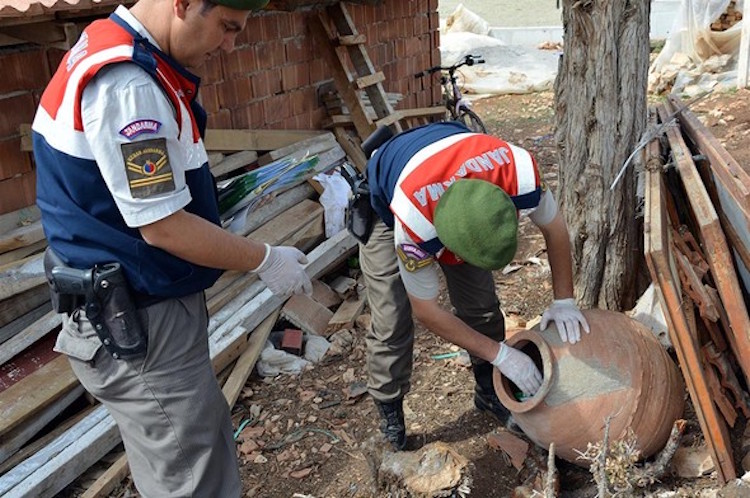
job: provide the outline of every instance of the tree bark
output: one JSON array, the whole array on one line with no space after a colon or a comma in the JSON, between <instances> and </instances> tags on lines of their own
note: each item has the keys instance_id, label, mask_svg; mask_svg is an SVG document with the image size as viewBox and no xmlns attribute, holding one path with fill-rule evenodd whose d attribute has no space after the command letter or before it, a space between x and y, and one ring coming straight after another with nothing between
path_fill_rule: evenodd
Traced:
<instances>
[{"instance_id":1,"label":"tree bark","mask_svg":"<svg viewBox=\"0 0 750 498\"><path fill-rule=\"evenodd\" d=\"M610 187L622 166L639 141L647 122L647 73L649 61L649 0L563 0L564 51L555 84L557 125L556 138L560 161L558 198L571 234L576 295L582 306L621 310L630 308L637 297L636 280L642 252L642 232L637 221L636 204L636 174L637 156L612 192Z\"/></svg>"}]
</instances>

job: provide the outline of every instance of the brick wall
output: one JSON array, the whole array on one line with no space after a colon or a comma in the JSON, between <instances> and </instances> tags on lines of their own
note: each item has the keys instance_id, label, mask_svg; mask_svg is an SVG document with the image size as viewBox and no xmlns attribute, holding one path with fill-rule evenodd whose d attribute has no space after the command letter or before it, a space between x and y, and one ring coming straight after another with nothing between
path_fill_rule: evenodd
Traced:
<instances>
[{"instance_id":1,"label":"brick wall","mask_svg":"<svg viewBox=\"0 0 750 498\"><path fill-rule=\"evenodd\" d=\"M197 71L202 77L201 100L209 115L208 127L217 128L318 129L326 115L325 109L318 100L318 89L331 81L331 72L317 50L307 25L315 20L313 11L295 12L262 12L249 17L247 28L238 36L235 52L215 56ZM368 53L375 67L385 73L385 91L402 93L404 98L397 107L403 109L429 106L440 103L440 88L435 78L414 79L414 74L440 62L438 26L437 0L386 0L378 6L346 4L359 32L366 35ZM20 150L19 124L31 123L41 93L63 54L60 50L24 46L0 49L0 66L4 69L0 82L0 215L35 203L35 174L31 154Z\"/></svg>"}]
</instances>

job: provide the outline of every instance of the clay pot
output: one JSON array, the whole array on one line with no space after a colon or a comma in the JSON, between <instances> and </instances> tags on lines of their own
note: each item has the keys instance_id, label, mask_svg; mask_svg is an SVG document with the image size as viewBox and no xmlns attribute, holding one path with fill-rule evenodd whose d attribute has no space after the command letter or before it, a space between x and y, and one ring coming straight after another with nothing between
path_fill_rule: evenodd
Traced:
<instances>
[{"instance_id":1,"label":"clay pot","mask_svg":"<svg viewBox=\"0 0 750 498\"><path fill-rule=\"evenodd\" d=\"M576 449L584 452L589 442L593 444L603 440L606 419L610 417L610 441L626 437L628 427L633 431L643 458L651 456L664 446L675 420L681 417L684 404L684 384L677 367L651 332L638 322L621 313L602 310L585 310L584 314L591 328L591 334L582 333L581 341L573 345L561 341L553 322L543 333L536 328L514 332L506 343L521 350L533 358L545 376L541 388L532 398L518 402L512 393L518 389L496 369L494 373L495 390L502 404L512 412L514 419L532 441L546 449L554 441L557 456L584 467L588 463L577 459Z\"/></svg>"}]
</instances>

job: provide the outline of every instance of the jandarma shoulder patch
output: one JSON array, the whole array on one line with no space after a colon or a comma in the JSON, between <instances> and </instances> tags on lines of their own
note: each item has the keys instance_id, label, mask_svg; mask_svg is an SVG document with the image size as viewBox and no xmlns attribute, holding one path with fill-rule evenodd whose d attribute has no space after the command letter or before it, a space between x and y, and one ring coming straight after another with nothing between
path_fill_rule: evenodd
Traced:
<instances>
[{"instance_id":1,"label":"jandarma shoulder patch","mask_svg":"<svg viewBox=\"0 0 750 498\"><path fill-rule=\"evenodd\" d=\"M129 143L123 143L121 147L131 195L135 198L147 198L175 190L175 186L173 174L169 161L165 137Z\"/></svg>"},{"instance_id":2,"label":"jandarma shoulder patch","mask_svg":"<svg viewBox=\"0 0 750 498\"><path fill-rule=\"evenodd\" d=\"M418 246L413 244L399 244L396 249L398 257L400 258L403 263L406 270L410 272L414 272L429 265L433 262L433 256Z\"/></svg>"}]
</instances>

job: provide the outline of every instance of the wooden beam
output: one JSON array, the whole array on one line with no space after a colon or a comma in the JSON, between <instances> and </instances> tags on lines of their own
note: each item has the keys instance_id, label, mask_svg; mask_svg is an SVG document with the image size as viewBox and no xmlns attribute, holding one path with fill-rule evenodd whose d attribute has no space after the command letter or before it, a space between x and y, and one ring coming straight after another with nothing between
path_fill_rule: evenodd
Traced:
<instances>
[{"instance_id":1,"label":"wooden beam","mask_svg":"<svg viewBox=\"0 0 750 498\"><path fill-rule=\"evenodd\" d=\"M3 343L0 349L0 366L24 350L39 339L61 326L61 315L51 310L42 317L26 328L21 335L19 334Z\"/></svg>"},{"instance_id":2,"label":"wooden beam","mask_svg":"<svg viewBox=\"0 0 750 498\"><path fill-rule=\"evenodd\" d=\"M27 225L22 226L4 233L0 235L0 253L4 253L12 250L31 245L44 239L44 233L41 225L41 221L37 221Z\"/></svg>"},{"instance_id":3,"label":"wooden beam","mask_svg":"<svg viewBox=\"0 0 750 498\"><path fill-rule=\"evenodd\" d=\"M0 266L0 300L6 299L16 294L26 291L35 287L46 283L46 278L44 272L42 255L34 255L6 265Z\"/></svg>"},{"instance_id":4,"label":"wooden beam","mask_svg":"<svg viewBox=\"0 0 750 498\"><path fill-rule=\"evenodd\" d=\"M0 436L6 434L10 431L37 414L56 400L75 388L78 382L70 367L68 359L65 355L60 355L53 360L15 384L0 393Z\"/></svg>"},{"instance_id":5,"label":"wooden beam","mask_svg":"<svg viewBox=\"0 0 750 498\"><path fill-rule=\"evenodd\" d=\"M129 473L129 466L127 456L123 454L81 495L81 498L105 498L109 497L111 493Z\"/></svg>"},{"instance_id":6,"label":"wooden beam","mask_svg":"<svg viewBox=\"0 0 750 498\"><path fill-rule=\"evenodd\" d=\"M291 145L302 140L320 135L322 131L312 130L259 130L207 129L204 141L206 149L210 151L224 151L228 152L241 151L268 151Z\"/></svg>"},{"instance_id":7,"label":"wooden beam","mask_svg":"<svg viewBox=\"0 0 750 498\"><path fill-rule=\"evenodd\" d=\"M318 154L326 151L337 145L334 135L329 132L323 132L321 135L296 142L294 144L271 151L258 158L258 163L261 167L281 158L298 154Z\"/></svg>"},{"instance_id":8,"label":"wooden beam","mask_svg":"<svg viewBox=\"0 0 750 498\"><path fill-rule=\"evenodd\" d=\"M367 300L363 296L352 299L348 299L341 304L330 319L326 331L326 335L330 335L339 330L346 328L352 328L356 320L360 315L364 309Z\"/></svg>"},{"instance_id":9,"label":"wooden beam","mask_svg":"<svg viewBox=\"0 0 750 498\"><path fill-rule=\"evenodd\" d=\"M245 385L249 377L278 318L280 309L276 309L263 321L256 328L250 336L245 350L238 359L229 377L223 386L222 391L231 409L236 402L242 389Z\"/></svg>"},{"instance_id":10,"label":"wooden beam","mask_svg":"<svg viewBox=\"0 0 750 498\"><path fill-rule=\"evenodd\" d=\"M248 166L256 162L258 158L257 152L253 151L241 151L226 156L214 166L210 167L211 172L214 177L219 177L226 174Z\"/></svg>"},{"instance_id":11,"label":"wooden beam","mask_svg":"<svg viewBox=\"0 0 750 498\"><path fill-rule=\"evenodd\" d=\"M0 496L6 493L17 498L51 498L114 447L120 440L114 421L103 406L99 406L87 417L29 458L0 477ZM254 329L270 314L283 303L283 298L274 295L259 281L251 286L261 291L253 299L216 328L209 338L211 357L215 357L238 341L246 341L246 331ZM345 230L315 248L308 256L307 272L313 278L328 271L332 266L337 266L357 248L357 243Z\"/></svg>"},{"instance_id":12,"label":"wooden beam","mask_svg":"<svg viewBox=\"0 0 750 498\"><path fill-rule=\"evenodd\" d=\"M689 326L681 306L681 293L677 286L678 279L670 250L669 227L663 195L664 189L662 184L661 165L654 167L647 167L646 172L644 240L646 258L651 276L659 291L671 341L677 354L680 367L691 397L695 411L709 450L715 463L720 481L727 482L736 476L728 431L713 402L707 381L702 374L702 364L698 346L690 332Z\"/></svg>"},{"instance_id":13,"label":"wooden beam","mask_svg":"<svg viewBox=\"0 0 750 498\"><path fill-rule=\"evenodd\" d=\"M744 302L728 245L715 209L693 161L692 156L677 127L669 127L666 132L678 173L682 180L689 204L699 229L711 271L731 325L731 330L727 331L729 341L746 379L750 383L750 318ZM658 108L661 118L666 119L669 111L661 104Z\"/></svg>"}]
</instances>

